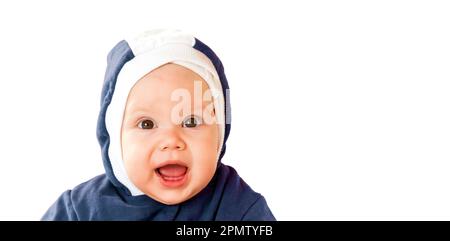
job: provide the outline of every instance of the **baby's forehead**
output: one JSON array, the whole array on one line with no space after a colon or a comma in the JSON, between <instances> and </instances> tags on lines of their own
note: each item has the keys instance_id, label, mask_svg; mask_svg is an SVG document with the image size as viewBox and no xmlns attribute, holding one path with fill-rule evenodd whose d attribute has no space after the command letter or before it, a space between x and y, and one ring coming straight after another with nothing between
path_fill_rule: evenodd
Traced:
<instances>
[{"instance_id":1,"label":"baby's forehead","mask_svg":"<svg viewBox=\"0 0 450 241\"><path fill-rule=\"evenodd\" d=\"M155 92L163 94L171 94L171 92L181 89L191 92L196 91L201 91L203 92L209 89L207 84L205 80L199 75L193 71L185 67L175 64L166 64L150 72L137 81L130 92L142 92L153 93Z\"/></svg>"},{"instance_id":2,"label":"baby's forehead","mask_svg":"<svg viewBox=\"0 0 450 241\"><path fill-rule=\"evenodd\" d=\"M197 109L202 109L213 102L212 97L211 99L205 98L201 95L196 95L196 93L188 92L181 88L179 92L173 92L173 95L169 95L159 94L153 96L149 94L144 96L135 95L127 100L126 105L130 110L137 111L144 111L154 109L161 109L164 107L179 105L178 106L182 105Z\"/></svg>"},{"instance_id":3,"label":"baby's forehead","mask_svg":"<svg viewBox=\"0 0 450 241\"><path fill-rule=\"evenodd\" d=\"M181 98L193 101L209 101L210 99L211 92L204 80L200 79L190 80L192 79L178 79L156 78L144 78L139 81L132 89L129 94L128 99L129 102L138 103L155 103L167 101L175 101Z\"/></svg>"},{"instance_id":4,"label":"baby's forehead","mask_svg":"<svg viewBox=\"0 0 450 241\"><path fill-rule=\"evenodd\" d=\"M163 66L149 73L139 80L137 82L130 91L127 101L127 106L131 109L129 110L148 108L156 108L160 105L165 105L183 102L186 105L188 105L194 108L203 108L212 101L210 90L205 80L200 77L199 75L184 67L173 64L171 65Z\"/></svg>"}]
</instances>

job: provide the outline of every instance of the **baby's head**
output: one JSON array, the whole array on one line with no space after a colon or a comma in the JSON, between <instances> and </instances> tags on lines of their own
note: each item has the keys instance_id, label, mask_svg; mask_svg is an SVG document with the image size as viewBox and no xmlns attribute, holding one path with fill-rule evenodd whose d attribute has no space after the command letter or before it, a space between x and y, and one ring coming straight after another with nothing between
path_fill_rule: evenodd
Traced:
<instances>
[{"instance_id":1,"label":"baby's head","mask_svg":"<svg viewBox=\"0 0 450 241\"><path fill-rule=\"evenodd\" d=\"M214 104L210 94L208 84L197 74L188 68L172 63L168 63L148 73L135 84L129 93L124 114L121 132L122 156L128 176L135 186L144 193L154 199L165 204L175 204L185 201L200 192L211 180L216 170L220 144L220 131L215 116Z\"/></svg>"},{"instance_id":2,"label":"baby's head","mask_svg":"<svg viewBox=\"0 0 450 241\"><path fill-rule=\"evenodd\" d=\"M193 197L206 187L213 177L224 153L230 128L229 102L225 95L228 90L228 85L221 62L210 48L191 35L177 30L156 30L145 32L135 38L119 42L108 54L108 63L102 95L102 99L97 131L97 136L102 149L102 155L106 173L110 181L125 195L137 196L146 195L161 203L170 205L180 203Z\"/></svg>"}]
</instances>

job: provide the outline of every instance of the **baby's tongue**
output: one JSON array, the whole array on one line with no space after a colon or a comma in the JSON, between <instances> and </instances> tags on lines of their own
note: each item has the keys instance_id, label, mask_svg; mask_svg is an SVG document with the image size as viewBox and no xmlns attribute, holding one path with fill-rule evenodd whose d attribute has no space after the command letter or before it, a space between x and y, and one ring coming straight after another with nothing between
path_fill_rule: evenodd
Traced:
<instances>
[{"instance_id":1,"label":"baby's tongue","mask_svg":"<svg viewBox=\"0 0 450 241\"><path fill-rule=\"evenodd\" d=\"M170 164L159 168L159 171L162 175L167 176L176 177L184 175L186 172L187 168L184 166L179 165L175 164Z\"/></svg>"}]
</instances>

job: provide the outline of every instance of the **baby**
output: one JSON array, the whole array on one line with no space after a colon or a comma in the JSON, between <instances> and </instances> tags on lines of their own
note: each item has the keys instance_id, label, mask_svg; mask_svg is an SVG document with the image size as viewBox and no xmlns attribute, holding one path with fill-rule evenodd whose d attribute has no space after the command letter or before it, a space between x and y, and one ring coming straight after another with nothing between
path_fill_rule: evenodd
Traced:
<instances>
[{"instance_id":1,"label":"baby","mask_svg":"<svg viewBox=\"0 0 450 241\"><path fill-rule=\"evenodd\" d=\"M230 102L228 94L228 84L221 61L209 47L189 34L175 30L153 30L144 33L132 39L120 41L108 54L108 61L104 84L101 96L101 106L97 127L97 136L101 147L103 162L106 173L79 185L72 190L65 191L43 216L41 220L261 220L275 220L263 196L255 192L241 179L233 168L220 162L226 150L225 144L230 132Z\"/></svg>"}]
</instances>

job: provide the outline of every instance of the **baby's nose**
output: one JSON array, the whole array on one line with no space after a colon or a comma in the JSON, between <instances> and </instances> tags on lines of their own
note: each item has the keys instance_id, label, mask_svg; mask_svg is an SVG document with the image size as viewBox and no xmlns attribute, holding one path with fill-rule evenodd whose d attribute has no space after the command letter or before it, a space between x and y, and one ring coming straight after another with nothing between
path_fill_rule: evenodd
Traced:
<instances>
[{"instance_id":1,"label":"baby's nose","mask_svg":"<svg viewBox=\"0 0 450 241\"><path fill-rule=\"evenodd\" d=\"M161 151L168 150L184 150L186 146L185 142L182 139L175 135L172 135L165 137L161 140L160 145L160 149Z\"/></svg>"}]
</instances>

